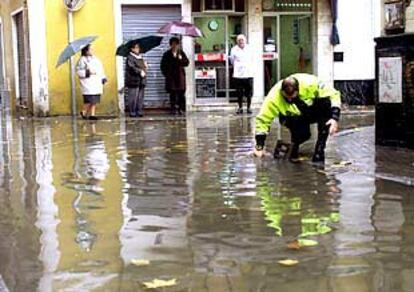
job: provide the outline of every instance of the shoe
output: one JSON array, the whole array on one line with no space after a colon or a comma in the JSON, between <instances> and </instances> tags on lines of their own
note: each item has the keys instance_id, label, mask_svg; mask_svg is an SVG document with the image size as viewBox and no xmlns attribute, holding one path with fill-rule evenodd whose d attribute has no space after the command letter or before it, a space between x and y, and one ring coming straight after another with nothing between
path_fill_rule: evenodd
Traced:
<instances>
[{"instance_id":1,"label":"shoe","mask_svg":"<svg viewBox=\"0 0 414 292\"><path fill-rule=\"evenodd\" d=\"M238 111L237 109L236 114L243 114L243 109L242 108L238 108Z\"/></svg>"},{"instance_id":2,"label":"shoe","mask_svg":"<svg viewBox=\"0 0 414 292\"><path fill-rule=\"evenodd\" d=\"M95 121L99 119L95 116L91 116L87 119L92 120L94 120Z\"/></svg>"},{"instance_id":3,"label":"shoe","mask_svg":"<svg viewBox=\"0 0 414 292\"><path fill-rule=\"evenodd\" d=\"M82 110L80 113L80 115L82 118L83 119L87 119L87 118L83 112Z\"/></svg>"},{"instance_id":4,"label":"shoe","mask_svg":"<svg viewBox=\"0 0 414 292\"><path fill-rule=\"evenodd\" d=\"M299 145L295 144L292 143L290 151L289 160L289 161L293 163L298 163L300 161L299 158Z\"/></svg>"},{"instance_id":5,"label":"shoe","mask_svg":"<svg viewBox=\"0 0 414 292\"><path fill-rule=\"evenodd\" d=\"M252 110L249 108L248 107L247 112L248 114L252 114Z\"/></svg>"},{"instance_id":6,"label":"shoe","mask_svg":"<svg viewBox=\"0 0 414 292\"><path fill-rule=\"evenodd\" d=\"M138 117L143 117L145 115L141 114L138 114Z\"/></svg>"},{"instance_id":7,"label":"shoe","mask_svg":"<svg viewBox=\"0 0 414 292\"><path fill-rule=\"evenodd\" d=\"M278 140L274 151L274 159L286 159L288 154L291 147L292 146L288 143L283 142L282 140Z\"/></svg>"}]
</instances>

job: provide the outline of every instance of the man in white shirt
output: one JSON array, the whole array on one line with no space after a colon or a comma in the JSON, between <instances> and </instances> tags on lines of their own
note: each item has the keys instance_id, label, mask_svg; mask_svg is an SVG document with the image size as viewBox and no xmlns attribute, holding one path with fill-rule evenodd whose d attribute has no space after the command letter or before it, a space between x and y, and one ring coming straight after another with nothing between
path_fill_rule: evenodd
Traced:
<instances>
[{"instance_id":1,"label":"man in white shirt","mask_svg":"<svg viewBox=\"0 0 414 292\"><path fill-rule=\"evenodd\" d=\"M234 83L237 91L238 99L238 103L239 107L236 113L241 115L243 112L242 106L243 102L243 97L246 96L247 100L247 113L252 113L251 108L251 100L253 93L253 56L252 52L247 44L246 38L242 33L236 37L237 45L232 48L230 55L230 60L233 65L233 73Z\"/></svg>"}]
</instances>

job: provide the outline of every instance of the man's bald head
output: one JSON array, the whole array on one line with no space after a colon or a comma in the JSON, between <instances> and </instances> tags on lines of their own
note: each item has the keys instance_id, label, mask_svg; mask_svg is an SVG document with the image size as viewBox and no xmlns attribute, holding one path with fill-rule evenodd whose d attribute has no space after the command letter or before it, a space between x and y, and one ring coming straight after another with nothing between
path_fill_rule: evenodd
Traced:
<instances>
[{"instance_id":1,"label":"man's bald head","mask_svg":"<svg viewBox=\"0 0 414 292\"><path fill-rule=\"evenodd\" d=\"M288 77L288 78L283 79L281 88L282 94L288 102L290 102L295 98L298 96L299 90L299 83L297 79L293 77Z\"/></svg>"}]
</instances>

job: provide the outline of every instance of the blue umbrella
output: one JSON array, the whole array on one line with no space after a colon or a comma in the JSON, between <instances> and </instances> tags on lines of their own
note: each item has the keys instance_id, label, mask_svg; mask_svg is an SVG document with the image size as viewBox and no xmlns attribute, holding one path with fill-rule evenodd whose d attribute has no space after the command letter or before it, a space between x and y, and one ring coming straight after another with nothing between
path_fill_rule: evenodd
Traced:
<instances>
[{"instance_id":1,"label":"blue umbrella","mask_svg":"<svg viewBox=\"0 0 414 292\"><path fill-rule=\"evenodd\" d=\"M67 61L73 56L80 51L85 47L94 41L97 37L98 36L86 36L88 37L83 37L76 40L68 44L68 45L63 51L60 55L57 63L56 67L58 67Z\"/></svg>"}]
</instances>

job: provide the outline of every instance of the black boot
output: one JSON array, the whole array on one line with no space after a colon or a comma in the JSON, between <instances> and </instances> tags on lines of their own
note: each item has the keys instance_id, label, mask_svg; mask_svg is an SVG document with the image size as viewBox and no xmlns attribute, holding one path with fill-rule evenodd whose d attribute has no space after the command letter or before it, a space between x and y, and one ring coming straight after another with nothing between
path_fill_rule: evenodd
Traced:
<instances>
[{"instance_id":1,"label":"black boot","mask_svg":"<svg viewBox=\"0 0 414 292\"><path fill-rule=\"evenodd\" d=\"M324 121L321 126L318 127L318 138L315 147L314 154L312 158L312 163L317 163L324 164L325 160L325 149L327 141L329 134L329 127L325 125L326 122Z\"/></svg>"},{"instance_id":2,"label":"black boot","mask_svg":"<svg viewBox=\"0 0 414 292\"><path fill-rule=\"evenodd\" d=\"M323 142L317 141L315 148L315 151L312 158L312 162L315 163L319 163L323 164L325 161L325 147L326 143L325 141Z\"/></svg>"}]
</instances>

